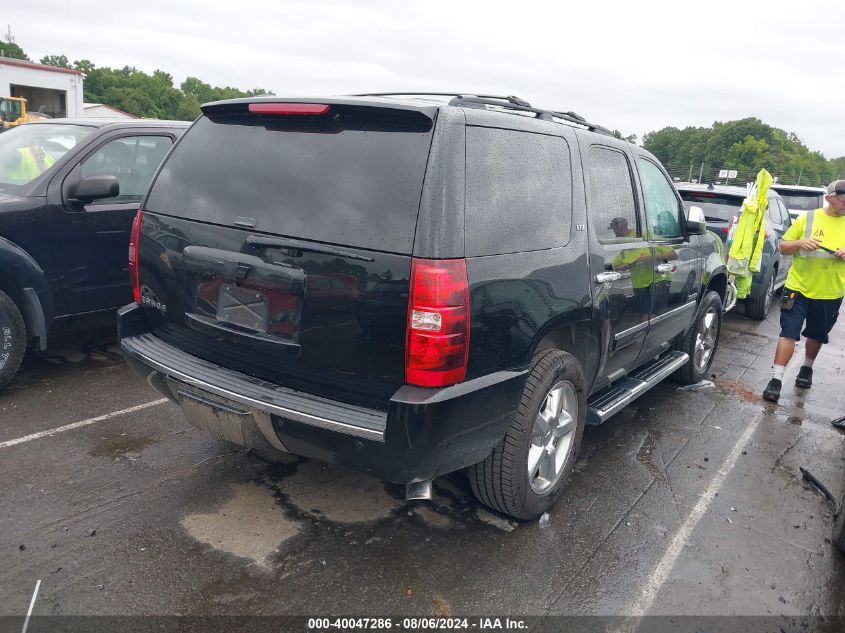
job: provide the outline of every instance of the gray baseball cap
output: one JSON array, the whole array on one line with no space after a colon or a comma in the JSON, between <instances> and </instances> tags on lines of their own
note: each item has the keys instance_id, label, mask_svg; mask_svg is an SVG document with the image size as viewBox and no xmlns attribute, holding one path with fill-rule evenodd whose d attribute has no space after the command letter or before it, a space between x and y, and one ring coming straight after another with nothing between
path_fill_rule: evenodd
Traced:
<instances>
[{"instance_id":1,"label":"gray baseball cap","mask_svg":"<svg viewBox=\"0 0 845 633\"><path fill-rule=\"evenodd\" d=\"M845 179L840 179L829 184L827 188L827 194L833 194L840 195L845 194Z\"/></svg>"}]
</instances>

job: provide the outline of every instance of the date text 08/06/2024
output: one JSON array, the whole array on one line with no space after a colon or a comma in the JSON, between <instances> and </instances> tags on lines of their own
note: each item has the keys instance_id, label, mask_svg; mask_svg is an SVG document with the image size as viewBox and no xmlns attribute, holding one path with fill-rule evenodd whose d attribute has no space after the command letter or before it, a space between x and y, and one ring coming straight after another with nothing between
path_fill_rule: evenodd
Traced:
<instances>
[{"instance_id":1,"label":"date text 08/06/2024","mask_svg":"<svg viewBox=\"0 0 845 633\"><path fill-rule=\"evenodd\" d=\"M521 619L490 617L467 618L409 617L400 619L386 618L362 618L309 618L307 625L308 630L388 630L392 629L407 630L526 630L527 626L526 622Z\"/></svg>"}]
</instances>

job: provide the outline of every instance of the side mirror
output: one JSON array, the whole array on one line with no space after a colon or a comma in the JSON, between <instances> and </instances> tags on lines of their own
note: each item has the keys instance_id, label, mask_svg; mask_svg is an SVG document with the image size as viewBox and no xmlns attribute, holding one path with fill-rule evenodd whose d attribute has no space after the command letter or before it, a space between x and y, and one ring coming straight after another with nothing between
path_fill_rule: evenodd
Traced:
<instances>
[{"instance_id":1,"label":"side mirror","mask_svg":"<svg viewBox=\"0 0 845 633\"><path fill-rule=\"evenodd\" d=\"M119 182L115 176L107 175L94 175L82 179L78 182L74 198L82 202L88 202L99 199L115 197L119 195L120 191Z\"/></svg>"},{"instance_id":2,"label":"side mirror","mask_svg":"<svg viewBox=\"0 0 845 633\"><path fill-rule=\"evenodd\" d=\"M703 210L699 207L695 206L690 206L686 224L688 234L693 235L703 235L706 230L706 222Z\"/></svg>"}]
</instances>

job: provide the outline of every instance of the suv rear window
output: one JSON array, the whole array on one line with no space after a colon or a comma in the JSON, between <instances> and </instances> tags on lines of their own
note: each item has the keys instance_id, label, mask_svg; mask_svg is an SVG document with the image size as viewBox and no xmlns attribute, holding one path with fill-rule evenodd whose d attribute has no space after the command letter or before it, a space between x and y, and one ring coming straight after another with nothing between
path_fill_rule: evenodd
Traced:
<instances>
[{"instance_id":1,"label":"suv rear window","mask_svg":"<svg viewBox=\"0 0 845 633\"><path fill-rule=\"evenodd\" d=\"M704 212L707 221L729 221L738 214L744 198L737 196L717 193L703 192L693 192L680 190L679 193L687 208L694 205L700 207Z\"/></svg>"},{"instance_id":2,"label":"suv rear window","mask_svg":"<svg viewBox=\"0 0 845 633\"><path fill-rule=\"evenodd\" d=\"M255 230L317 241L406 254L411 253L433 123L418 112L377 115L333 107L334 117L300 123L291 117L262 117L246 114L209 115L201 117L187 133L165 163L150 192L144 207L153 212L230 226L239 218L255 218Z\"/></svg>"},{"instance_id":3,"label":"suv rear window","mask_svg":"<svg viewBox=\"0 0 845 633\"><path fill-rule=\"evenodd\" d=\"M566 141L560 137L493 128L468 127L466 133L466 256L480 256L546 249L567 245L570 235L572 200L572 175L569 147Z\"/></svg>"},{"instance_id":4,"label":"suv rear window","mask_svg":"<svg viewBox=\"0 0 845 633\"><path fill-rule=\"evenodd\" d=\"M798 211L807 211L822 208L824 204L824 194L819 193L801 192L784 190L778 189L778 192L784 201L788 209L792 209Z\"/></svg>"}]
</instances>

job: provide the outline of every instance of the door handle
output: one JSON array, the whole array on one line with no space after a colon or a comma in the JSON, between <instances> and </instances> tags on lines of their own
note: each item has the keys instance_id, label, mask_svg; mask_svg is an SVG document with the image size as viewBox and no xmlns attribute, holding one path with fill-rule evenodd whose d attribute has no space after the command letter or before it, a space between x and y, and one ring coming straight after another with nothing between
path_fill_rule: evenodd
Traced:
<instances>
[{"instance_id":1,"label":"door handle","mask_svg":"<svg viewBox=\"0 0 845 633\"><path fill-rule=\"evenodd\" d=\"M596 281L599 283L607 283L620 280L622 278L622 274L620 272L612 271L607 271L596 274Z\"/></svg>"},{"instance_id":2,"label":"door handle","mask_svg":"<svg viewBox=\"0 0 845 633\"><path fill-rule=\"evenodd\" d=\"M669 273L673 272L675 268L673 264L666 263L662 263L655 267L656 272L661 273Z\"/></svg>"}]
</instances>

